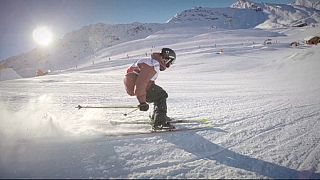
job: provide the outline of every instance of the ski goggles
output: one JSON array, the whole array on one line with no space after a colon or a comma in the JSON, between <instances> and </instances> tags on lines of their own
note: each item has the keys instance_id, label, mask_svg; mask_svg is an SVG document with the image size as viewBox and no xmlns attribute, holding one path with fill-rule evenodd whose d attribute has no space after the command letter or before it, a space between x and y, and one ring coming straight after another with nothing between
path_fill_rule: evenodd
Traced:
<instances>
[{"instance_id":1,"label":"ski goggles","mask_svg":"<svg viewBox=\"0 0 320 180\"><path fill-rule=\"evenodd\" d=\"M167 68L171 66L169 65L172 65L174 63L175 59L176 58L169 58L171 57L165 59L165 63Z\"/></svg>"}]
</instances>

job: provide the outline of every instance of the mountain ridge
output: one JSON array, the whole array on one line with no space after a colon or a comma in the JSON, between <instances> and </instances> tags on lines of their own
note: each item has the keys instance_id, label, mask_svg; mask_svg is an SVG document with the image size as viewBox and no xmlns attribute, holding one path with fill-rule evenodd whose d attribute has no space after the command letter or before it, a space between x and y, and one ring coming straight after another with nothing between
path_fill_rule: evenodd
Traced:
<instances>
[{"instance_id":1,"label":"mountain ridge","mask_svg":"<svg viewBox=\"0 0 320 180\"><path fill-rule=\"evenodd\" d=\"M179 27L208 27L212 29L242 29L257 28L266 29L291 27L296 25L305 24L305 25L316 24L320 22L320 10L308 6L315 6L308 1L296 1L296 4L289 5L279 4L254 3L248 0L239 0L229 7L222 8L197 7L185 10L177 14L165 23L147 23L115 24L115 25L99 23L85 26L78 30L65 34L62 39L58 40L49 48L36 48L28 52L5 59L2 63L4 66L13 69L20 77L35 77L37 69L49 70L57 72L69 68L77 68L78 65L88 61L97 55L95 54L104 49L123 43L146 38L162 30ZM301 6L304 3L309 7Z\"/></svg>"}]
</instances>

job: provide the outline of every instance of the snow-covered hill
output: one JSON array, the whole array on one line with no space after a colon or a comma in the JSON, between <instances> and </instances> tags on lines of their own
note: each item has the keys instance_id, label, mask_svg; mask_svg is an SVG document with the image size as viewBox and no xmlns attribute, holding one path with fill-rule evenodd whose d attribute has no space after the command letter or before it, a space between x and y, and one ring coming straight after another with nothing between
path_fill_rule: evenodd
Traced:
<instances>
[{"instance_id":1,"label":"snow-covered hill","mask_svg":"<svg viewBox=\"0 0 320 180\"><path fill-rule=\"evenodd\" d=\"M320 1L318 0L296 0L294 4L297 5L306 7L318 9L319 11L320 7Z\"/></svg>"},{"instance_id":2,"label":"snow-covered hill","mask_svg":"<svg viewBox=\"0 0 320 180\"><path fill-rule=\"evenodd\" d=\"M168 23L175 24L185 24L194 25L211 26L212 28L235 29L243 29L252 28L263 22L268 19L268 15L254 10L248 9L224 8L209 8L197 7L197 8L186 10L178 14L168 21Z\"/></svg>"},{"instance_id":3,"label":"snow-covered hill","mask_svg":"<svg viewBox=\"0 0 320 180\"><path fill-rule=\"evenodd\" d=\"M12 68L3 68L5 69L1 69L0 72L0 81L15 79L18 79L22 77L16 73Z\"/></svg>"},{"instance_id":4,"label":"snow-covered hill","mask_svg":"<svg viewBox=\"0 0 320 180\"><path fill-rule=\"evenodd\" d=\"M257 28L282 28L301 25L304 24L308 25L315 24L320 22L320 10L310 7L310 5L306 3L302 3L302 1L296 1L296 5L273 4L261 3L254 3L248 0L239 0L231 6L232 8L249 9L255 10L262 13L267 15L268 19L257 26ZM309 2L308 0L303 2ZM307 6L301 6L305 4Z\"/></svg>"},{"instance_id":5,"label":"snow-covered hill","mask_svg":"<svg viewBox=\"0 0 320 180\"><path fill-rule=\"evenodd\" d=\"M69 69L74 69L94 63L98 61L105 61L110 59L119 58L114 56L117 51L117 45L125 43L129 44L134 40L147 40L150 46L141 54L149 54L154 46L151 41L152 37L156 37L160 33L181 27L185 28L190 27L202 27L209 28L213 30L226 29L242 29L259 28L263 29L278 28L284 28L294 26L318 24L320 20L319 10L315 9L317 4L316 2L302 1L297 1L294 5L255 3L245 0L239 0L230 7L224 8L212 8L198 7L183 11L172 18L166 23L161 24L145 23L119 24L115 25L97 24L86 26L81 29L67 34L60 40L48 48L37 48L29 52L0 61L7 67L20 76L13 77L34 77L38 69L45 72L50 70L51 74L56 74ZM136 56L129 51L122 54L121 58L129 56ZM164 43L170 41L170 36L160 40ZM14 78L6 74L9 79ZM2 74L8 72L2 71Z\"/></svg>"},{"instance_id":6,"label":"snow-covered hill","mask_svg":"<svg viewBox=\"0 0 320 180\"><path fill-rule=\"evenodd\" d=\"M3 62L8 67L10 67L23 77L34 77L36 73L37 69L48 70L59 72L59 71L71 68L75 68L83 63L90 61L90 59L94 57L96 52L102 49L132 40L144 38L151 34L164 28L162 24L151 24L134 23L130 24L121 24L115 25L97 24L86 26L79 30L67 34L60 40L48 48L37 48L27 53L9 58Z\"/></svg>"},{"instance_id":7,"label":"snow-covered hill","mask_svg":"<svg viewBox=\"0 0 320 180\"><path fill-rule=\"evenodd\" d=\"M252 2L248 0L239 0L229 7L231 8L207 8L199 7L181 12L168 21L170 23L190 24L205 25L219 28L232 29L244 29L257 27L258 28L281 28L295 26L305 23L306 25L320 22L320 12L315 5L317 3L312 3L308 1L297 1L295 5L276 4L256 3Z\"/></svg>"}]
</instances>

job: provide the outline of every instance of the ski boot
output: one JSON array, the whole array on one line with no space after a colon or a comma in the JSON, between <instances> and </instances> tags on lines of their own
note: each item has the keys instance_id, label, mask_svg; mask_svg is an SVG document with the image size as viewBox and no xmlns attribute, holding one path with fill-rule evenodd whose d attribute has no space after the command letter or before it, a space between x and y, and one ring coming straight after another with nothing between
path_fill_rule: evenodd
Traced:
<instances>
[{"instance_id":1,"label":"ski boot","mask_svg":"<svg viewBox=\"0 0 320 180\"><path fill-rule=\"evenodd\" d=\"M154 116L154 118L152 124L152 129L155 130L166 130L175 129L175 125L174 127L171 123L170 124L171 118L167 117L166 114L159 113L161 114L156 113Z\"/></svg>"}]
</instances>

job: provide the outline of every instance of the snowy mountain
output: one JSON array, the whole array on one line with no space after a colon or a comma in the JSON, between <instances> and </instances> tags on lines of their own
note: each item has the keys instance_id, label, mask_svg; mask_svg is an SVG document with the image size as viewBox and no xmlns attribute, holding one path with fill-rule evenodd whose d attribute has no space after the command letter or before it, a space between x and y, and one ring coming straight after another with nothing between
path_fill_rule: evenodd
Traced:
<instances>
[{"instance_id":1,"label":"snowy mountain","mask_svg":"<svg viewBox=\"0 0 320 180\"><path fill-rule=\"evenodd\" d=\"M170 24L182 24L197 25L201 25L210 26L214 28L233 29L243 29L252 28L265 21L269 18L266 14L254 10L248 9L224 8L208 8L198 7L193 9L183 11L172 18L167 22Z\"/></svg>"},{"instance_id":2,"label":"snowy mountain","mask_svg":"<svg viewBox=\"0 0 320 180\"><path fill-rule=\"evenodd\" d=\"M63 70L71 68L75 68L83 63L89 62L90 58L94 57L96 52L102 49L121 43L138 39L144 38L153 33L158 31L163 28L163 24L151 24L134 23L130 24L121 24L115 25L97 24L86 26L76 31L67 34L60 40L48 48L37 48L27 53L9 58L4 61L5 66L14 69L17 73L23 77L31 77L35 76L37 69L56 71Z\"/></svg>"},{"instance_id":3,"label":"snowy mountain","mask_svg":"<svg viewBox=\"0 0 320 180\"><path fill-rule=\"evenodd\" d=\"M93 64L97 61L104 61L114 57L116 50L110 51L110 47L115 47L120 44L155 36L162 31L182 27L207 27L213 30L224 29L241 29L258 28L262 29L279 28L315 24L320 23L320 10L310 7L317 7L317 3L309 1L297 1L294 5L255 3L248 0L239 0L227 8L212 8L198 7L186 10L179 13L163 24L140 23L109 25L100 23L83 27L79 30L66 34L63 38L48 48L37 48L27 53L9 58L1 62L7 67L10 68L22 77L34 77L38 69L45 72L50 70L52 75L68 69L76 69L84 65ZM149 48L145 53L150 52ZM150 47L154 46L150 42ZM103 56L101 52L105 52ZM0 73L4 74L4 70ZM3 78L0 80L7 80Z\"/></svg>"},{"instance_id":4,"label":"snowy mountain","mask_svg":"<svg viewBox=\"0 0 320 180\"><path fill-rule=\"evenodd\" d=\"M5 80L17 79L22 78L22 77L15 72L12 68L3 68L5 69L0 69L0 81Z\"/></svg>"},{"instance_id":5,"label":"snowy mountain","mask_svg":"<svg viewBox=\"0 0 320 180\"><path fill-rule=\"evenodd\" d=\"M320 1L318 0L296 0L294 4L297 5L306 7L310 8L314 8L319 10L320 8Z\"/></svg>"},{"instance_id":6,"label":"snowy mountain","mask_svg":"<svg viewBox=\"0 0 320 180\"><path fill-rule=\"evenodd\" d=\"M205 25L219 28L230 29L240 29L253 28L255 27L264 29L267 28L281 28L293 26L304 23L309 24L316 23L320 23L320 12L316 7L316 3L312 3L308 1L297 1L295 5L273 4L259 3L255 3L248 0L239 0L229 7L231 8L207 8L199 7L192 9L186 10L176 15L168 21L168 23L179 24L190 24Z\"/></svg>"},{"instance_id":7,"label":"snowy mountain","mask_svg":"<svg viewBox=\"0 0 320 180\"><path fill-rule=\"evenodd\" d=\"M255 27L264 29L269 28L282 28L301 25L302 24L309 25L314 23L315 24L320 22L320 10L316 9L312 7L312 9L308 3L306 3L310 1L303 1L304 3L297 1L295 5L274 4L262 3L254 3L248 0L239 0L230 7L234 8L247 9L255 10L262 13L267 15L268 19ZM306 5L308 6L301 6Z\"/></svg>"}]
</instances>

